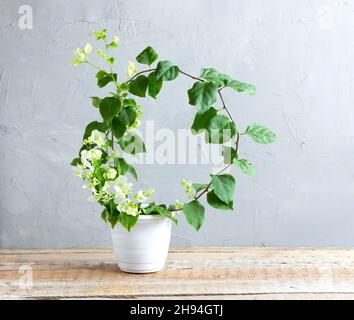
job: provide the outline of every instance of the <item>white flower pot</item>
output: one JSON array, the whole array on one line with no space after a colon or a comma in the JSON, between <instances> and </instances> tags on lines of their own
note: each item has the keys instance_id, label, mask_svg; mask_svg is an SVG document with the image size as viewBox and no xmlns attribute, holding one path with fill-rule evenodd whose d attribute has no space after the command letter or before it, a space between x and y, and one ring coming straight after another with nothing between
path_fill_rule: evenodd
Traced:
<instances>
[{"instance_id":1,"label":"white flower pot","mask_svg":"<svg viewBox=\"0 0 354 320\"><path fill-rule=\"evenodd\" d=\"M141 215L133 229L129 232L118 223L114 229L111 229L112 243L118 266L122 271L132 273L150 273L159 271L164 268L169 248L171 233L171 220L168 219L160 215Z\"/></svg>"}]
</instances>

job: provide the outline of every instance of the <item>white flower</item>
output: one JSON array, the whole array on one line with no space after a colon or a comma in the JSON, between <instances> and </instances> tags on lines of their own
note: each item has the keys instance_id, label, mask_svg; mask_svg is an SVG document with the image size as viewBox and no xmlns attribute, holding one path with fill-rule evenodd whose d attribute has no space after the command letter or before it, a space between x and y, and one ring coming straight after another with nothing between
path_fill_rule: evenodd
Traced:
<instances>
[{"instance_id":1,"label":"white flower","mask_svg":"<svg viewBox=\"0 0 354 320\"><path fill-rule=\"evenodd\" d=\"M74 174L74 175L79 177L83 177L84 170L85 170L84 166L83 166L79 164L77 165L74 167L73 166Z\"/></svg>"},{"instance_id":2,"label":"white flower","mask_svg":"<svg viewBox=\"0 0 354 320\"><path fill-rule=\"evenodd\" d=\"M110 186L106 181L104 185L102 188L102 192L107 192L110 188Z\"/></svg>"},{"instance_id":3,"label":"white flower","mask_svg":"<svg viewBox=\"0 0 354 320\"><path fill-rule=\"evenodd\" d=\"M118 36L114 35L113 38L113 42L116 44L118 44L120 40Z\"/></svg>"},{"instance_id":4,"label":"white flower","mask_svg":"<svg viewBox=\"0 0 354 320\"><path fill-rule=\"evenodd\" d=\"M138 71L135 65L132 61L129 61L128 63L128 67L126 71L125 72L128 77L131 77L138 72Z\"/></svg>"},{"instance_id":5,"label":"white flower","mask_svg":"<svg viewBox=\"0 0 354 320\"><path fill-rule=\"evenodd\" d=\"M97 149L93 149L89 151L89 159L92 160L97 160L101 159L102 155L102 151Z\"/></svg>"},{"instance_id":6,"label":"white flower","mask_svg":"<svg viewBox=\"0 0 354 320\"><path fill-rule=\"evenodd\" d=\"M88 160L92 161L95 160L99 160L102 156L102 151L97 149L94 149L90 150L82 150L81 153L81 161L84 167L89 169L92 170L92 166L91 164Z\"/></svg>"},{"instance_id":7,"label":"white flower","mask_svg":"<svg viewBox=\"0 0 354 320\"><path fill-rule=\"evenodd\" d=\"M91 44L87 43L84 49L85 54L87 55L91 53L92 52L92 48Z\"/></svg>"},{"instance_id":8,"label":"white flower","mask_svg":"<svg viewBox=\"0 0 354 320\"><path fill-rule=\"evenodd\" d=\"M102 58L106 59L108 57L106 56L108 55L104 54L102 49L98 49L97 52L98 55Z\"/></svg>"},{"instance_id":9,"label":"white flower","mask_svg":"<svg viewBox=\"0 0 354 320\"><path fill-rule=\"evenodd\" d=\"M132 189L132 183L128 183L127 178L123 176L119 176L114 182L114 184L113 186L116 192L117 196L123 198L130 193L131 193Z\"/></svg>"},{"instance_id":10,"label":"white flower","mask_svg":"<svg viewBox=\"0 0 354 320\"><path fill-rule=\"evenodd\" d=\"M150 197L154 195L155 194L155 190L154 189L150 189L146 191L145 194L147 197Z\"/></svg>"},{"instance_id":11,"label":"white flower","mask_svg":"<svg viewBox=\"0 0 354 320\"><path fill-rule=\"evenodd\" d=\"M176 200L176 202L174 206L176 210L177 209L178 210L183 208L184 206L185 205L178 200Z\"/></svg>"},{"instance_id":12,"label":"white flower","mask_svg":"<svg viewBox=\"0 0 354 320\"><path fill-rule=\"evenodd\" d=\"M117 209L118 211L126 213L127 215L136 216L139 214L139 209L137 204L126 198L125 198L117 205Z\"/></svg>"},{"instance_id":13,"label":"white flower","mask_svg":"<svg viewBox=\"0 0 354 320\"><path fill-rule=\"evenodd\" d=\"M182 183L182 186L185 190L187 192L187 196L189 199L193 199L194 197L192 193L192 182L190 181L186 181L188 180L183 179L181 185Z\"/></svg>"},{"instance_id":14,"label":"white flower","mask_svg":"<svg viewBox=\"0 0 354 320\"><path fill-rule=\"evenodd\" d=\"M86 150L82 150L81 153L81 161L84 167L89 168L91 168L92 167L90 163L88 161L89 153L90 152Z\"/></svg>"},{"instance_id":15,"label":"white flower","mask_svg":"<svg viewBox=\"0 0 354 320\"><path fill-rule=\"evenodd\" d=\"M94 194L97 194L97 192L94 184L90 182L91 183L89 183L85 185L83 185L83 189L91 190Z\"/></svg>"},{"instance_id":16,"label":"white flower","mask_svg":"<svg viewBox=\"0 0 354 320\"><path fill-rule=\"evenodd\" d=\"M111 158L116 159L114 158L119 158L119 154L116 150L112 150L111 154Z\"/></svg>"},{"instance_id":17,"label":"white flower","mask_svg":"<svg viewBox=\"0 0 354 320\"><path fill-rule=\"evenodd\" d=\"M190 181L186 181L188 180L183 179L181 185L182 183L182 186L185 190L187 192L191 192L192 190L192 182Z\"/></svg>"},{"instance_id":18,"label":"white flower","mask_svg":"<svg viewBox=\"0 0 354 320\"><path fill-rule=\"evenodd\" d=\"M88 201L92 202L96 202L100 200L100 196L95 194L92 194L88 197Z\"/></svg>"},{"instance_id":19,"label":"white flower","mask_svg":"<svg viewBox=\"0 0 354 320\"><path fill-rule=\"evenodd\" d=\"M89 138L88 137L88 142L94 144L95 144L99 147L101 147L107 143L107 138L106 134L97 130L93 130Z\"/></svg>"},{"instance_id":20,"label":"white flower","mask_svg":"<svg viewBox=\"0 0 354 320\"><path fill-rule=\"evenodd\" d=\"M116 175L117 175L117 171L113 168L109 168L106 173L106 175L107 179L111 180L115 179Z\"/></svg>"},{"instance_id":21,"label":"white flower","mask_svg":"<svg viewBox=\"0 0 354 320\"><path fill-rule=\"evenodd\" d=\"M145 192L141 190L136 194L133 196L138 202L142 203L148 200L155 192L155 190L154 189L150 189L146 191Z\"/></svg>"},{"instance_id":22,"label":"white flower","mask_svg":"<svg viewBox=\"0 0 354 320\"><path fill-rule=\"evenodd\" d=\"M141 189L134 197L141 203L142 203L148 200L148 199L147 195L146 197L143 191Z\"/></svg>"},{"instance_id":23,"label":"white flower","mask_svg":"<svg viewBox=\"0 0 354 320\"><path fill-rule=\"evenodd\" d=\"M131 129L135 129L140 127L141 125L141 121L138 119L136 119L134 123L128 128Z\"/></svg>"},{"instance_id":24,"label":"white flower","mask_svg":"<svg viewBox=\"0 0 354 320\"><path fill-rule=\"evenodd\" d=\"M71 63L71 64L75 65L79 65L79 64L87 62L86 55L86 53L79 48L77 48L74 52L73 57Z\"/></svg>"}]
</instances>

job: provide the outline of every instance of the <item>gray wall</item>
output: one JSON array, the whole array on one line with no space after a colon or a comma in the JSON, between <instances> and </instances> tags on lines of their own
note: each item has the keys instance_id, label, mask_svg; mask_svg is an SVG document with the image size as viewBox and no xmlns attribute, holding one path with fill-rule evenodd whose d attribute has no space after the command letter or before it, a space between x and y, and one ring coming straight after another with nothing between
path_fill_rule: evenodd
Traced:
<instances>
[{"instance_id":1,"label":"gray wall","mask_svg":"<svg viewBox=\"0 0 354 320\"><path fill-rule=\"evenodd\" d=\"M354 57L354 1L276 0L185 0L59 1L25 1L33 7L34 25L33 30L21 30L18 25L20 1L0 0L0 6L0 174L0 247L98 247L110 245L109 230L99 219L99 207L86 201L87 193L81 189L81 181L72 175L69 163L79 147L83 129L86 123L97 117L97 111L90 106L89 96L103 93L94 85L94 71L85 66L74 68L69 64L72 50L90 41L89 32L105 28L120 35L122 42L117 58L121 70L141 49L150 44L165 58L170 59L191 73L198 74L200 67L213 66L240 79L258 85L257 97L248 97L230 92L225 96L241 128L252 122L260 122L274 129L280 138L274 146L261 146L244 140L240 152L258 167L258 179L255 183L235 171L238 181L235 213L223 213L208 208L206 226L197 234L182 219L173 232L173 244L180 246L352 246L354 242L354 111ZM192 82L182 79L167 85L158 102L146 100L144 120L154 120L157 128L189 128L194 112L188 105L185 92ZM155 200L170 202L184 197L179 182L182 176L198 181L207 178L210 166L168 166L146 165L139 168L141 179L140 187L152 186L159 190Z\"/></svg>"}]
</instances>

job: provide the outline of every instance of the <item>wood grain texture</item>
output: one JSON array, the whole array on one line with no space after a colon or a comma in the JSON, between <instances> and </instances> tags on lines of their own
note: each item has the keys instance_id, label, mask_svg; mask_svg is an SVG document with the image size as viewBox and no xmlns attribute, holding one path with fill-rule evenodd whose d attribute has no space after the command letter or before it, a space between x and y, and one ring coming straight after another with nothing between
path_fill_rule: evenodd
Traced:
<instances>
[{"instance_id":1,"label":"wood grain texture","mask_svg":"<svg viewBox=\"0 0 354 320\"><path fill-rule=\"evenodd\" d=\"M74 299L133 299L137 298L148 299L320 299L354 299L354 249L283 249L261 248L204 248L202 249L171 249L165 270L155 274L141 275L126 274L120 271L116 265L112 251L107 249L23 250L0 250L0 299ZM27 288L20 285L32 274L32 287Z\"/></svg>"}]
</instances>

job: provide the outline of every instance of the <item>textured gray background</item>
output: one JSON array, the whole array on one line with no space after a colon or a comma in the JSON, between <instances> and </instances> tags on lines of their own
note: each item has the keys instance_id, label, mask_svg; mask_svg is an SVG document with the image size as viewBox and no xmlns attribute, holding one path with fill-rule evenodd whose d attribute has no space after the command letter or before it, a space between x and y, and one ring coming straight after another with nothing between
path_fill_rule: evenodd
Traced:
<instances>
[{"instance_id":1,"label":"textured gray background","mask_svg":"<svg viewBox=\"0 0 354 320\"><path fill-rule=\"evenodd\" d=\"M238 173L236 208L235 213L224 213L208 209L206 223L201 233L195 233L182 219L173 232L173 245L185 246L352 246L354 242L354 126L353 121L354 89L354 1L266 0L194 0L58 1L29 1L0 0L0 161L0 247L98 247L111 245L108 228L99 220L99 207L86 201L87 195L81 188L81 180L72 176L69 162L79 148L83 129L86 123L98 117L96 110L90 106L89 96L103 93L95 87L93 70L86 66L73 68L69 63L73 49L90 41L89 33L105 27L122 38L121 48L117 56L122 71L141 49L150 44L160 53L160 57L169 59L191 73L198 74L200 67L213 66L240 79L258 85L257 97L248 97L230 92L225 96L241 129L252 122L260 122L274 129L279 137L278 144L263 147L244 140L240 151L258 167L258 179L256 183ZM189 127L194 113L188 105L185 92L192 83L187 79L166 86L157 104L151 100L144 102L145 111L144 120L156 120L156 128L169 127L175 129ZM155 166L139 166L142 187L152 186L159 190L155 200L170 202L184 197L179 182L182 176L195 180L205 180L210 169L208 166ZM34 30L20 30L18 26L18 8L24 4L32 5L34 14Z\"/></svg>"}]
</instances>

